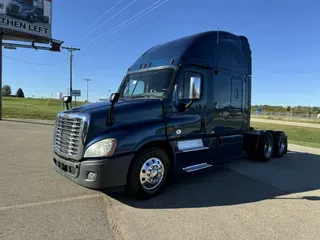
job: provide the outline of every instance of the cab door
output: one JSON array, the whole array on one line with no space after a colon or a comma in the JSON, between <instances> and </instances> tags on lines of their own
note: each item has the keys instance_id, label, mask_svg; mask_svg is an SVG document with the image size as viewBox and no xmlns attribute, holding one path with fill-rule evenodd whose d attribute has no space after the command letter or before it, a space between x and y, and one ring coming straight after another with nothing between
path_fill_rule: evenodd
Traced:
<instances>
[{"instance_id":1,"label":"cab door","mask_svg":"<svg viewBox=\"0 0 320 240\"><path fill-rule=\"evenodd\" d=\"M206 71L198 68L187 67L189 68L181 69L177 76L177 81L174 87L172 112L167 124L167 128L168 138L175 144L176 152L176 162L180 169L183 169L190 166L206 162L209 146L206 138L207 134L207 119L208 121L207 102L208 98L207 89L208 80Z\"/></svg>"}]
</instances>

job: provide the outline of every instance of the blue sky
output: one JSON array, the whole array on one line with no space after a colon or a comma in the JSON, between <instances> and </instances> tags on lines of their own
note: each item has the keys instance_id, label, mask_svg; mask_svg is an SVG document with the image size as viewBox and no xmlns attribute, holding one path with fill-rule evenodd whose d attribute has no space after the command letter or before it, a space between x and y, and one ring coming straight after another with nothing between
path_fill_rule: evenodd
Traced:
<instances>
[{"instance_id":1,"label":"blue sky","mask_svg":"<svg viewBox=\"0 0 320 240\"><path fill-rule=\"evenodd\" d=\"M52 38L64 40L66 46L71 44L83 50L75 53L74 60L75 65L74 74L73 88L82 90L85 98L86 85L82 78L91 78L89 90L89 101L95 101L100 98L107 98L108 90L112 92L116 91L127 69L144 51L153 46L176 38L204 31L219 29L247 36L250 42L253 54L253 104L288 105L319 105L320 93L320 49L319 45L320 33L319 25L320 21L320 1L279 1L271 0L267 1L249 0L238 1L188 0L170 0L138 20L115 33L104 38L96 44L89 43L146 8L158 0L124 0L97 23L83 33L87 33L132 2L130 6L118 15L96 30L81 38L81 31L114 5L118 0L101 0L87 1L71 0L65 1L53 0L53 15ZM14 92L21 86L27 96L44 97L56 96L57 91L66 93L69 83L69 69L68 54L65 50L58 53L25 49L19 49L15 51L5 49L3 55L29 62L49 65L41 65L27 64L3 57L3 84L8 84L12 86ZM156 18L170 9L174 9L162 17ZM147 24L135 31L141 24Z\"/></svg>"}]
</instances>

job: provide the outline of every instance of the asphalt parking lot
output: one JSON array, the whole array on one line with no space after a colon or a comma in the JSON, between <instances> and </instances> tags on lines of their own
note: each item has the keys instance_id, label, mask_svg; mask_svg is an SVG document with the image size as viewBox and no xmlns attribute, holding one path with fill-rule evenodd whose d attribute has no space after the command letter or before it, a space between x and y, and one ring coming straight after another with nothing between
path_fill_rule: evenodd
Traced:
<instances>
[{"instance_id":1,"label":"asphalt parking lot","mask_svg":"<svg viewBox=\"0 0 320 240\"><path fill-rule=\"evenodd\" d=\"M217 169L182 177L166 189L161 195L146 201L137 201L129 199L122 193L107 194L87 189L73 183L56 173L52 167L51 158L53 125L49 124L39 124L8 121L0 121L0 239L146 239L320 239L320 150L291 145L287 157L280 159L274 159L268 163L261 163L245 160L233 163Z\"/></svg>"}]
</instances>

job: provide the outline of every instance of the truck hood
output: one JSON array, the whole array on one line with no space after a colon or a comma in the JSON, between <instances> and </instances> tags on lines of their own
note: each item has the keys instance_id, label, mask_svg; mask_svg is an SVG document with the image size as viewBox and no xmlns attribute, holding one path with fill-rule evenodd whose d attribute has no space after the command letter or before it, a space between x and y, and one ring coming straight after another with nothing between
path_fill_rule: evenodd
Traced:
<instances>
[{"instance_id":1,"label":"truck hood","mask_svg":"<svg viewBox=\"0 0 320 240\"><path fill-rule=\"evenodd\" d=\"M149 122L162 122L163 114L162 100L158 99L131 99L129 100L121 100L115 104L114 113L114 117L115 121L111 126L107 126L107 122L108 116L110 110L111 104L110 102L104 102L89 104L74 108L65 113L73 113L90 115L90 120L89 129L86 141L87 143L99 136L112 132L121 131L125 131L125 129L129 129L135 125L140 124L146 124Z\"/></svg>"},{"instance_id":2,"label":"truck hood","mask_svg":"<svg viewBox=\"0 0 320 240\"><path fill-rule=\"evenodd\" d=\"M68 113L90 113L90 111L100 108L109 108L111 104L110 102L98 102L100 103L95 103L83 105L78 107L75 107L68 111Z\"/></svg>"},{"instance_id":3,"label":"truck hood","mask_svg":"<svg viewBox=\"0 0 320 240\"><path fill-rule=\"evenodd\" d=\"M119 102L115 103L115 115L117 109L126 110L127 107L129 111L133 106L136 110L137 105L144 108L147 108L154 104L158 106L162 106L161 104L161 100L159 99L130 99L128 100L120 100ZM88 113L90 114L98 111L109 112L110 106L111 108L111 103L108 101L104 102L100 102L98 103L86 104L78 107L72 108L72 109L67 112L69 113Z\"/></svg>"}]
</instances>

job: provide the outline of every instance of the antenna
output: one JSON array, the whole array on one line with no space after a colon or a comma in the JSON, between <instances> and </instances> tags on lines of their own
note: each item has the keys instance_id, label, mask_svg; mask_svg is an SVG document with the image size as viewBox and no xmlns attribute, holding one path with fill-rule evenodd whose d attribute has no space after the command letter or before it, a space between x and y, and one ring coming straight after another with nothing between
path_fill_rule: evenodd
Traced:
<instances>
[{"instance_id":1,"label":"antenna","mask_svg":"<svg viewBox=\"0 0 320 240\"><path fill-rule=\"evenodd\" d=\"M219 52L218 50L219 40L220 40L219 37L220 37L219 34L219 27L218 25L217 32L217 38L216 53L216 61L217 65L215 70L214 73L216 75L218 74L219 66L219 54L218 56Z\"/></svg>"}]
</instances>

